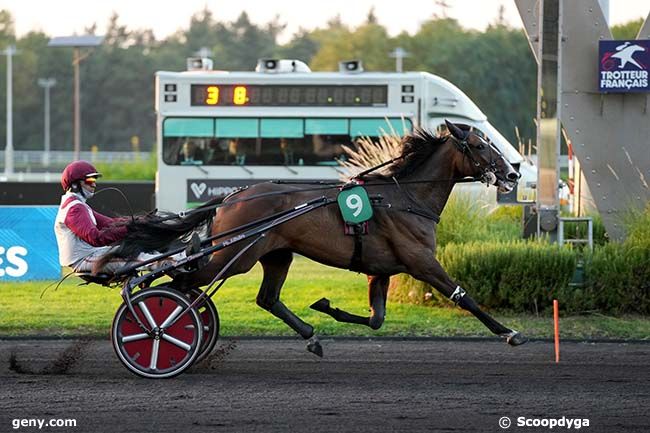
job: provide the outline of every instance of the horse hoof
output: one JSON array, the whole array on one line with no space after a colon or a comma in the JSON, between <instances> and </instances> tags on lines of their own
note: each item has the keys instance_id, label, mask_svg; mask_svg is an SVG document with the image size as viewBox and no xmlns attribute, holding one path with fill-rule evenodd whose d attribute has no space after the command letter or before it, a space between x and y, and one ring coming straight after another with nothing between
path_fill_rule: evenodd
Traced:
<instances>
[{"instance_id":1,"label":"horse hoof","mask_svg":"<svg viewBox=\"0 0 650 433\"><path fill-rule=\"evenodd\" d=\"M513 333L512 333L506 337L506 341L509 345L514 346L518 346L524 344L528 342L528 338L524 335L519 332L513 331Z\"/></svg>"},{"instance_id":2,"label":"horse hoof","mask_svg":"<svg viewBox=\"0 0 650 433\"><path fill-rule=\"evenodd\" d=\"M315 302L311 305L310 304L310 308L315 310L318 311L326 313L330 308L330 302L329 300L325 298L321 298L321 299Z\"/></svg>"},{"instance_id":3,"label":"horse hoof","mask_svg":"<svg viewBox=\"0 0 650 433\"><path fill-rule=\"evenodd\" d=\"M319 337L313 336L308 341L307 346L307 350L312 353L313 353L319 357L323 358L323 350L318 338Z\"/></svg>"}]
</instances>

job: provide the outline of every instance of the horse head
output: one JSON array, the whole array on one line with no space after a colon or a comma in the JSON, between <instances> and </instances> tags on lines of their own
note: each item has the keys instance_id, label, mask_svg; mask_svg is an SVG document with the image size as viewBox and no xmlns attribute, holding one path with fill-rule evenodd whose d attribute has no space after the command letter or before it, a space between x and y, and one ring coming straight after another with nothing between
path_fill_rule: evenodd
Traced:
<instances>
[{"instance_id":1,"label":"horse head","mask_svg":"<svg viewBox=\"0 0 650 433\"><path fill-rule=\"evenodd\" d=\"M458 164L462 175L476 178L489 185L495 185L501 193L510 192L515 186L517 181L521 176L513 166L508 162L500 151L491 143L466 125L458 125L445 120L449 134L449 138L462 155L462 162Z\"/></svg>"}]
</instances>

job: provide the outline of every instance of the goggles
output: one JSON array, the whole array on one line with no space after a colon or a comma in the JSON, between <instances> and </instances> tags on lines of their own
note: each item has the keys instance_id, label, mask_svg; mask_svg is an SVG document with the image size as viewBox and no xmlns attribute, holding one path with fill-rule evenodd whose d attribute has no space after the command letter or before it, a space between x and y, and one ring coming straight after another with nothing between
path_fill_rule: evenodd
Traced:
<instances>
[{"instance_id":1,"label":"goggles","mask_svg":"<svg viewBox=\"0 0 650 433\"><path fill-rule=\"evenodd\" d=\"M101 173L92 173L85 176L84 181L86 184L91 185L95 183L96 183L97 179L102 176Z\"/></svg>"}]
</instances>

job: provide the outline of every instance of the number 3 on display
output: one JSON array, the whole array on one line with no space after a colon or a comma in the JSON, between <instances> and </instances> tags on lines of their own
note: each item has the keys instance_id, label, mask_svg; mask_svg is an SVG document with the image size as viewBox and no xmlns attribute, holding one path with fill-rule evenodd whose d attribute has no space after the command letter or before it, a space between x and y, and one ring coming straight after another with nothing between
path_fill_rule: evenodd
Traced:
<instances>
[{"instance_id":1,"label":"number 3 on display","mask_svg":"<svg viewBox=\"0 0 650 433\"><path fill-rule=\"evenodd\" d=\"M205 101L206 105L217 105L219 101L219 87L217 86L209 86L207 89L207 97Z\"/></svg>"},{"instance_id":2,"label":"number 3 on display","mask_svg":"<svg viewBox=\"0 0 650 433\"><path fill-rule=\"evenodd\" d=\"M353 214L356 218L363 210L363 202L360 196L356 194L350 194L346 199L346 203L347 207L353 211Z\"/></svg>"}]
</instances>

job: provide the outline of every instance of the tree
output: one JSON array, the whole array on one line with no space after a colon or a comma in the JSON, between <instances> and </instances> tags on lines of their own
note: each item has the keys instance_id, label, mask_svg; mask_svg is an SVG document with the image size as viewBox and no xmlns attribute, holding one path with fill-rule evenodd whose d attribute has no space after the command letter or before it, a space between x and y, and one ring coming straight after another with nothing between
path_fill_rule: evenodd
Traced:
<instances>
[{"instance_id":1,"label":"tree","mask_svg":"<svg viewBox=\"0 0 650 433\"><path fill-rule=\"evenodd\" d=\"M217 23L218 42L214 48L215 63L220 69L235 70L253 70L259 58L271 58L276 51L277 44L276 40L278 35L285 27L276 15L274 20L261 27L251 23L246 12L242 12L236 21L229 23Z\"/></svg>"},{"instance_id":2,"label":"tree","mask_svg":"<svg viewBox=\"0 0 650 433\"><path fill-rule=\"evenodd\" d=\"M309 64L320 48L320 44L318 40L315 39L311 31L301 28L298 32L294 34L291 40L287 44L278 47L276 52L279 58L288 58L301 60Z\"/></svg>"},{"instance_id":3,"label":"tree","mask_svg":"<svg viewBox=\"0 0 650 433\"><path fill-rule=\"evenodd\" d=\"M351 30L336 20L328 22L328 28L314 32L314 37L319 43L319 49L312 59L311 65L314 70L337 70L339 60L362 59L365 70L378 71L391 69L392 61L388 55L394 47L384 27L378 24L368 23Z\"/></svg>"},{"instance_id":4,"label":"tree","mask_svg":"<svg viewBox=\"0 0 650 433\"><path fill-rule=\"evenodd\" d=\"M0 50L3 50L7 47L16 43L15 38L15 30L13 18L9 10L0 10ZM0 138L0 142L4 142L4 138L6 134L6 122L0 122ZM0 83L6 83L7 76L6 73L6 68L3 64L0 68ZM0 85L0 101L6 101L6 85ZM6 106L4 103L0 103L0 119L6 119ZM0 148L0 149L4 149L4 144ZM4 65L4 56L2 56L3 60Z\"/></svg>"},{"instance_id":5,"label":"tree","mask_svg":"<svg viewBox=\"0 0 650 433\"><path fill-rule=\"evenodd\" d=\"M611 31L614 39L619 39L623 40L636 39L637 36L642 26L644 21L641 17L637 19L629 22L617 25L611 27Z\"/></svg>"},{"instance_id":6,"label":"tree","mask_svg":"<svg viewBox=\"0 0 650 433\"><path fill-rule=\"evenodd\" d=\"M376 15L375 12L375 8L373 5L369 10L367 14L366 20L366 24L378 24L378 20Z\"/></svg>"},{"instance_id":7,"label":"tree","mask_svg":"<svg viewBox=\"0 0 650 433\"><path fill-rule=\"evenodd\" d=\"M252 70L260 57L297 58L308 62L313 70L336 70L339 60L361 59L368 71L393 71L395 62L388 54L396 47L401 46L412 55L403 60L405 70L427 71L444 77L462 89L480 108L497 128L510 139L514 139L514 127L518 126L523 137L533 137L536 93L536 67L523 32L509 27L501 19L482 32L465 29L460 22L447 18L432 18L422 23L414 34L403 33L390 38L385 27L379 23L373 9L369 10L366 21L355 29L345 25L339 16L335 16L322 28L312 30L300 29L285 45L279 45L276 38L286 27L277 17L262 26L252 23L245 12L232 22L221 21L205 7L193 15L186 27L162 40L157 40L150 29L132 30L121 24L116 13L110 18L104 44L93 50L81 64L82 144L84 151L96 144L102 150L131 150L130 139L134 134L140 137L141 150L148 150L155 141L155 115L151 107L154 97L154 73L159 70L184 70L186 59L203 47L211 49L217 69ZM72 149L73 86L72 49L47 47L49 36L40 32L33 32L16 39L13 18L8 10L0 10L0 49L15 43L20 53L14 57L14 141L16 149L41 149L43 141L43 89L37 85L38 78L53 77L58 82L51 90L51 133L53 149ZM641 19L612 28L616 38L634 38L642 24ZM6 80L6 67L0 67L0 84ZM0 101L6 100L6 86L0 85ZM0 119L6 118L6 104L0 103ZM5 137L6 123L0 121L0 137ZM86 27L88 33L96 32L96 24Z\"/></svg>"},{"instance_id":8,"label":"tree","mask_svg":"<svg viewBox=\"0 0 650 433\"><path fill-rule=\"evenodd\" d=\"M82 64L82 93L83 119L82 138L83 146L86 150L95 145L101 149L124 150L131 150L131 137L138 136L143 144L151 145L154 141L155 117L150 107L153 99L155 66L152 58L146 54L154 48L155 40L150 30L133 31L120 24L118 15L114 14L110 19L104 43L94 51L89 56Z\"/></svg>"},{"instance_id":9,"label":"tree","mask_svg":"<svg viewBox=\"0 0 650 433\"><path fill-rule=\"evenodd\" d=\"M0 44L13 43L15 42L15 27L13 18L10 11L2 9L4 10L0 10Z\"/></svg>"}]
</instances>

